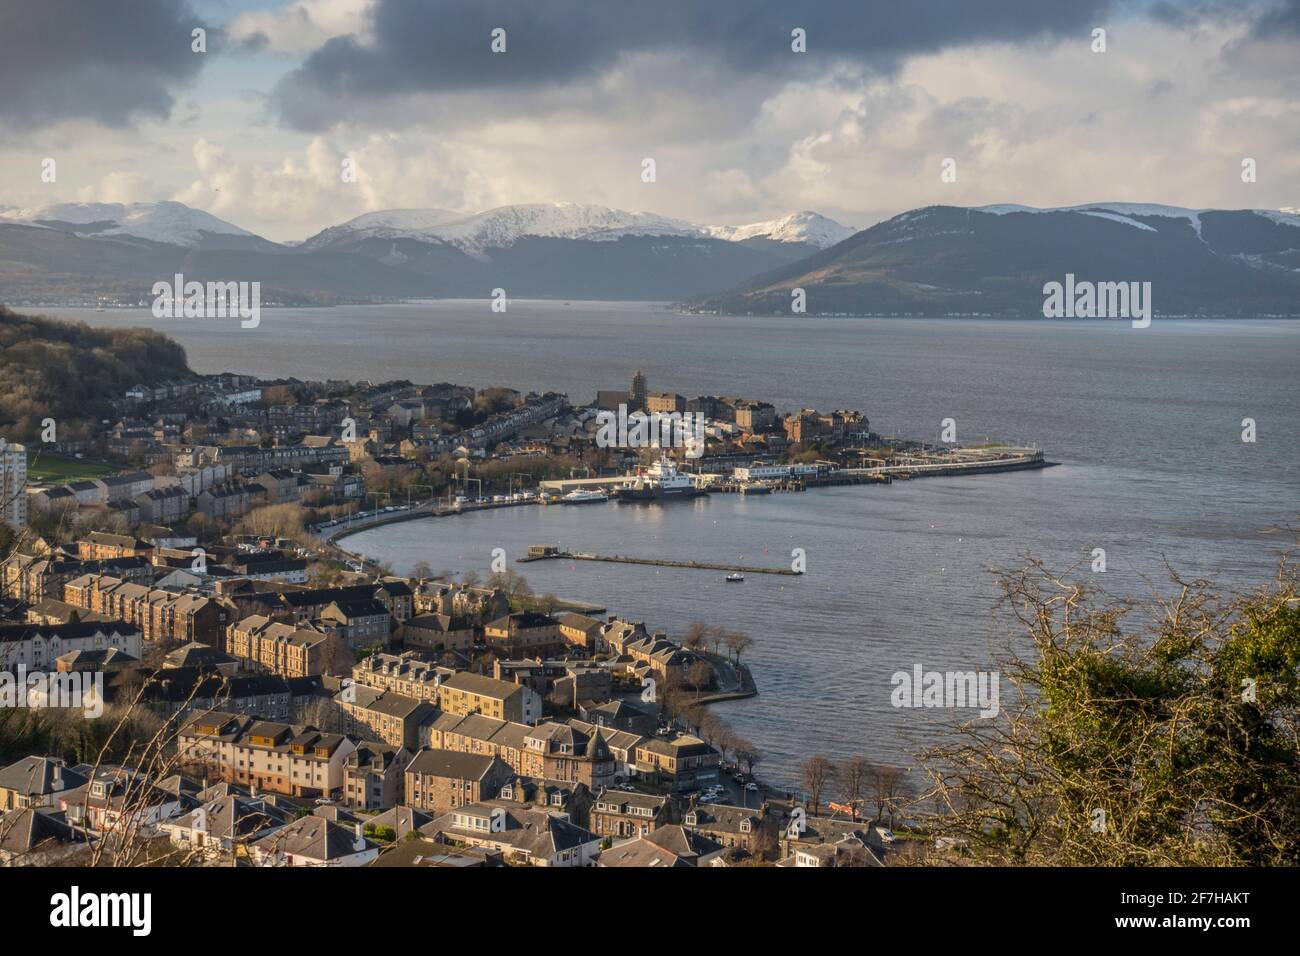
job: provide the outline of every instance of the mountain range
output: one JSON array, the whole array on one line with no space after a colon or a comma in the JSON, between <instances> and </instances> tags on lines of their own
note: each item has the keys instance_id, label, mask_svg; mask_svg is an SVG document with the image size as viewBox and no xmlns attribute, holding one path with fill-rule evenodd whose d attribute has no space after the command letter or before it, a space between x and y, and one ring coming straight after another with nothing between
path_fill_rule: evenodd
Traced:
<instances>
[{"instance_id":1,"label":"mountain range","mask_svg":"<svg viewBox=\"0 0 1300 956\"><path fill-rule=\"evenodd\" d=\"M1055 281L1150 282L1156 314L1300 315L1300 216L1289 211L1189 209L1151 204L1103 203L1045 209L1017 205L921 207L859 231L809 211L744 226L704 225L649 213L572 203L509 205L470 215L439 209L394 209L363 214L295 243L276 243L178 201L140 204L66 203L35 209L0 208L0 301L13 305L75 301L147 302L152 283L182 272L187 279L261 281L263 303L305 304L429 297L488 297L498 287L512 297L672 301L698 312L790 314L793 289L803 289L808 314L1041 315L1044 283Z\"/></svg>"},{"instance_id":2,"label":"mountain range","mask_svg":"<svg viewBox=\"0 0 1300 956\"><path fill-rule=\"evenodd\" d=\"M471 215L435 209L404 209L368 213L322 231L297 244L274 243L209 214L176 202L133 204L60 204L38 209L0 209L0 302L37 302L75 298L141 300L155 281L178 272L198 281L241 279L262 281L264 300L298 304L422 297L487 297L495 287L514 297L674 300L733 285L813 253L853 234L854 230L810 211L745 226L707 226L647 213L631 213L594 205L563 203L506 206Z\"/></svg>"}]
</instances>

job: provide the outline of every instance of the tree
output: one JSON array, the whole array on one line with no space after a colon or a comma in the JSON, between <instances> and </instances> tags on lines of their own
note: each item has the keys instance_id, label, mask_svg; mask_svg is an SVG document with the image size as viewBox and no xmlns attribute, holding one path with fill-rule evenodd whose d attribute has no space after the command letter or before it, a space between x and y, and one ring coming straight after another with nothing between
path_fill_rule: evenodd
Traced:
<instances>
[{"instance_id":1,"label":"tree","mask_svg":"<svg viewBox=\"0 0 1300 956\"><path fill-rule=\"evenodd\" d=\"M726 635L725 642L731 656L738 665L742 654L753 645L753 640L748 636L742 632L731 632Z\"/></svg>"},{"instance_id":2,"label":"tree","mask_svg":"<svg viewBox=\"0 0 1300 956\"><path fill-rule=\"evenodd\" d=\"M728 724L722 723L715 732L713 745L719 752L724 763L726 762L727 755L741 739Z\"/></svg>"},{"instance_id":3,"label":"tree","mask_svg":"<svg viewBox=\"0 0 1300 956\"><path fill-rule=\"evenodd\" d=\"M733 747L738 764L743 763L745 772L752 775L754 766L761 761L762 757L756 746L748 738L740 737L734 742Z\"/></svg>"},{"instance_id":4,"label":"tree","mask_svg":"<svg viewBox=\"0 0 1300 956\"><path fill-rule=\"evenodd\" d=\"M801 780L804 788L808 793L813 814L819 809L822 794L835 776L835 766L825 755L814 755L807 758L801 763L799 768Z\"/></svg>"},{"instance_id":5,"label":"tree","mask_svg":"<svg viewBox=\"0 0 1300 956\"><path fill-rule=\"evenodd\" d=\"M888 811L891 828L896 811L910 792L906 771L899 767L868 763L865 781L875 807L874 819L881 822Z\"/></svg>"},{"instance_id":6,"label":"tree","mask_svg":"<svg viewBox=\"0 0 1300 956\"><path fill-rule=\"evenodd\" d=\"M1296 866L1300 861L1300 592L1294 550L1283 558L1275 579L1248 592L1224 593L1205 580L1186 581L1170 570L1170 588L1145 602L1119 601L1051 572L1039 561L1001 577L1002 605L1030 639L1032 652L1006 654L997 667L1014 692L1002 691L996 717L967 721L923 756L932 784L926 796L942 810L935 832L965 840L976 860L995 864L1149 866Z\"/></svg>"},{"instance_id":7,"label":"tree","mask_svg":"<svg viewBox=\"0 0 1300 956\"><path fill-rule=\"evenodd\" d=\"M411 569L411 576L416 579L427 580L433 577L431 566L425 561L421 560L416 562Z\"/></svg>"},{"instance_id":8,"label":"tree","mask_svg":"<svg viewBox=\"0 0 1300 956\"><path fill-rule=\"evenodd\" d=\"M838 767L838 776L850 805L862 798L864 785L871 765L863 756L852 756L843 761Z\"/></svg>"},{"instance_id":9,"label":"tree","mask_svg":"<svg viewBox=\"0 0 1300 956\"><path fill-rule=\"evenodd\" d=\"M710 685L714 676L713 669L706 661L698 660L690 665L687 672L687 681L694 689L697 700L702 690Z\"/></svg>"},{"instance_id":10,"label":"tree","mask_svg":"<svg viewBox=\"0 0 1300 956\"><path fill-rule=\"evenodd\" d=\"M690 650L697 652L703 650L706 645L708 628L705 624L699 621L695 621L690 624L683 642L683 646Z\"/></svg>"}]
</instances>

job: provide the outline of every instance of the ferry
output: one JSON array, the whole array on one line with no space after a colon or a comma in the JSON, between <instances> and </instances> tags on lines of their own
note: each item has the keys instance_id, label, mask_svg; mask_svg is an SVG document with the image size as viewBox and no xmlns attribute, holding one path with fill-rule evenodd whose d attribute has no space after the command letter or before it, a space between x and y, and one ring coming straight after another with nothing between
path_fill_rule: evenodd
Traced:
<instances>
[{"instance_id":1,"label":"ferry","mask_svg":"<svg viewBox=\"0 0 1300 956\"><path fill-rule=\"evenodd\" d=\"M584 504L604 502L608 500L609 496L603 492L591 490L574 490L563 496L558 500L563 504Z\"/></svg>"},{"instance_id":2,"label":"ferry","mask_svg":"<svg viewBox=\"0 0 1300 956\"><path fill-rule=\"evenodd\" d=\"M690 476L679 471L675 462L667 457L663 457L645 469L641 469L613 493L617 500L634 502L663 500L673 498L688 498L708 493L704 489L697 488Z\"/></svg>"},{"instance_id":3,"label":"ferry","mask_svg":"<svg viewBox=\"0 0 1300 956\"><path fill-rule=\"evenodd\" d=\"M744 581L744 575L738 572L734 572L727 575L725 580L732 583Z\"/></svg>"}]
</instances>

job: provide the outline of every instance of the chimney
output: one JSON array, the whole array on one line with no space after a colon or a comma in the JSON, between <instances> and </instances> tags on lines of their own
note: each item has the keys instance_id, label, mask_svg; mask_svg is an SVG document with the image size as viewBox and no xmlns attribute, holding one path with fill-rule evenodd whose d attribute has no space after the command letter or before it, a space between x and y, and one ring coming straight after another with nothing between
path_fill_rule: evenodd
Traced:
<instances>
[{"instance_id":1,"label":"chimney","mask_svg":"<svg viewBox=\"0 0 1300 956\"><path fill-rule=\"evenodd\" d=\"M51 779L52 790L58 791L63 789L62 772L62 760L55 760L53 763Z\"/></svg>"}]
</instances>

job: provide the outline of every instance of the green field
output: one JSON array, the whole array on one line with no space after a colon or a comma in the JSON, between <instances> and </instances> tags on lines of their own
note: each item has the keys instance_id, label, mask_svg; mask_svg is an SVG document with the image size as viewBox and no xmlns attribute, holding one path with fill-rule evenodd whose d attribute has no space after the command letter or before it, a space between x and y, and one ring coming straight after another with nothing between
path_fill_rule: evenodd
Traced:
<instances>
[{"instance_id":1,"label":"green field","mask_svg":"<svg viewBox=\"0 0 1300 956\"><path fill-rule=\"evenodd\" d=\"M58 484L93 478L112 473L118 470L112 466L94 462L73 459L38 451L29 455L28 468L28 481L37 484L54 483Z\"/></svg>"}]
</instances>

